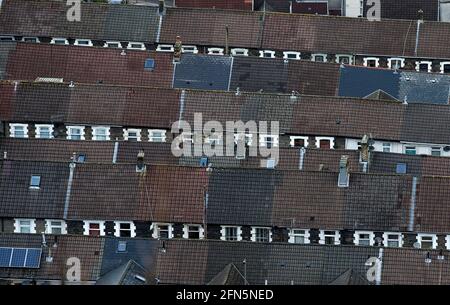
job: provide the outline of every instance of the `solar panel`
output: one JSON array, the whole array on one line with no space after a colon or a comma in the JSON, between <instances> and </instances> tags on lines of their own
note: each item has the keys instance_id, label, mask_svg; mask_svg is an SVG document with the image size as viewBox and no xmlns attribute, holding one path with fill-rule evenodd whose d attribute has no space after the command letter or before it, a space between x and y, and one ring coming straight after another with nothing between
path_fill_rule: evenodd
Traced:
<instances>
[{"instance_id":1,"label":"solar panel","mask_svg":"<svg viewBox=\"0 0 450 305\"><path fill-rule=\"evenodd\" d=\"M0 248L0 267L7 268L40 268L40 262L42 250L37 248Z\"/></svg>"}]
</instances>

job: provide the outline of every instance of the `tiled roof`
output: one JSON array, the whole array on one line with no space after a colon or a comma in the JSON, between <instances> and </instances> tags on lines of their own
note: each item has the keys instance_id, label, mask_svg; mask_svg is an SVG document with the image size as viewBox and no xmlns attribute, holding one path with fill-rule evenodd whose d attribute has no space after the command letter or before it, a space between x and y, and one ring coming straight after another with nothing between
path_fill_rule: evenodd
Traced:
<instances>
[{"instance_id":1,"label":"tiled roof","mask_svg":"<svg viewBox=\"0 0 450 305\"><path fill-rule=\"evenodd\" d=\"M176 7L195 8L208 8L229 9L247 10L252 11L252 4L253 0L176 0Z\"/></svg>"},{"instance_id":2,"label":"tiled roof","mask_svg":"<svg viewBox=\"0 0 450 305\"><path fill-rule=\"evenodd\" d=\"M392 19L404 19L417 20L419 16L417 11L422 10L423 12L423 19L431 21L439 21L439 0L381 0L380 3L381 14L381 18ZM368 6L366 2L364 2L364 16L367 16L367 10L372 6Z\"/></svg>"}]
</instances>

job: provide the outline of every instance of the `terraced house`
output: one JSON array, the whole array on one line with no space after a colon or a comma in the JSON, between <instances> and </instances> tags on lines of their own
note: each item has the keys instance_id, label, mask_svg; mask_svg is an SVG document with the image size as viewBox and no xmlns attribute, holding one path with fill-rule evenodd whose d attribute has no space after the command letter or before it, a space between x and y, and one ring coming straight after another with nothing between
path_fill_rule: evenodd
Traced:
<instances>
[{"instance_id":1,"label":"terraced house","mask_svg":"<svg viewBox=\"0 0 450 305\"><path fill-rule=\"evenodd\" d=\"M450 51L446 39L450 30L445 20L446 4L442 1L416 1L404 11L404 1L382 1L381 21L368 21L367 6L359 1L149 1L144 5L81 3L82 17L78 23L66 20L66 1L3 0L0 7L0 284L191 285L351 285L450 284L450 209L447 203L450 192ZM194 126L197 113L206 122L279 122L279 131L226 130L206 134L202 128L189 131L178 128L181 121ZM180 155L175 152L196 143L213 147L224 145L230 132L234 155ZM252 149L271 148L278 151L278 159L249 153ZM81 272L67 272L80 261ZM174 147L174 139L182 139L181 146ZM367 276L376 265L375 277ZM241 142L245 149L238 153Z\"/></svg>"}]
</instances>

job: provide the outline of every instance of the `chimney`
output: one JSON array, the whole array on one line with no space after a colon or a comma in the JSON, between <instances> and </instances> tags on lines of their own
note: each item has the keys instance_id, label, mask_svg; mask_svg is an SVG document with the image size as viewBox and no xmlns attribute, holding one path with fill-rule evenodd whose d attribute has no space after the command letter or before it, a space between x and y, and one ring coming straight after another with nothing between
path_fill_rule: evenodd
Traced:
<instances>
[{"instance_id":1,"label":"chimney","mask_svg":"<svg viewBox=\"0 0 450 305\"><path fill-rule=\"evenodd\" d=\"M375 148L372 146L373 142L371 135L364 135L360 143L360 161L363 165L363 172L367 172L368 166L370 162L370 152Z\"/></svg>"},{"instance_id":2,"label":"chimney","mask_svg":"<svg viewBox=\"0 0 450 305\"><path fill-rule=\"evenodd\" d=\"M179 36L177 36L174 48L174 62L179 62L181 58L182 50L182 44L181 37Z\"/></svg>"},{"instance_id":3,"label":"chimney","mask_svg":"<svg viewBox=\"0 0 450 305\"><path fill-rule=\"evenodd\" d=\"M159 0L159 6L158 11L159 15L164 15L165 13L165 4L164 0Z\"/></svg>"},{"instance_id":4,"label":"chimney","mask_svg":"<svg viewBox=\"0 0 450 305\"><path fill-rule=\"evenodd\" d=\"M422 9L419 9L417 13L418 20L422 20L423 22L424 17L424 13Z\"/></svg>"},{"instance_id":5,"label":"chimney","mask_svg":"<svg viewBox=\"0 0 450 305\"><path fill-rule=\"evenodd\" d=\"M226 56L229 55L229 28L227 24L225 27L225 54Z\"/></svg>"},{"instance_id":6,"label":"chimney","mask_svg":"<svg viewBox=\"0 0 450 305\"><path fill-rule=\"evenodd\" d=\"M146 167L144 163L144 158L145 154L143 150L140 150L138 153L137 157L136 172L137 172L141 173L146 171Z\"/></svg>"},{"instance_id":7,"label":"chimney","mask_svg":"<svg viewBox=\"0 0 450 305\"><path fill-rule=\"evenodd\" d=\"M344 155L342 155L339 164L338 186L339 187L348 187L349 185L349 181L348 162L348 156Z\"/></svg>"}]
</instances>

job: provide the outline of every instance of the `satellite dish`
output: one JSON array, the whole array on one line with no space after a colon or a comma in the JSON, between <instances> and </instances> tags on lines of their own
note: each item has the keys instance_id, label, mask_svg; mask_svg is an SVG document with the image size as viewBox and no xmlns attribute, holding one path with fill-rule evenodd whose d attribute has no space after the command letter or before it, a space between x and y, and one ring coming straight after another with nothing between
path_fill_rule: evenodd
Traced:
<instances>
[{"instance_id":1,"label":"satellite dish","mask_svg":"<svg viewBox=\"0 0 450 305\"><path fill-rule=\"evenodd\" d=\"M413 247L417 249L421 248L420 245L420 243L416 242L413 244Z\"/></svg>"},{"instance_id":2,"label":"satellite dish","mask_svg":"<svg viewBox=\"0 0 450 305\"><path fill-rule=\"evenodd\" d=\"M450 146L446 146L442 149L446 152L450 151Z\"/></svg>"}]
</instances>

